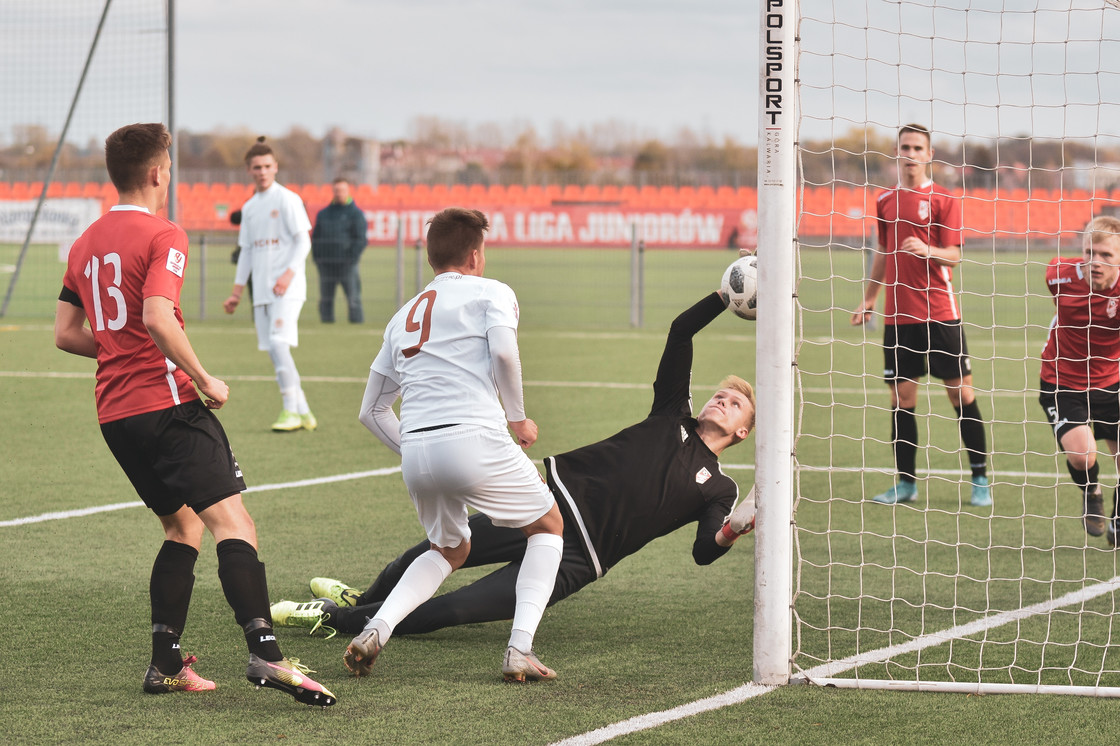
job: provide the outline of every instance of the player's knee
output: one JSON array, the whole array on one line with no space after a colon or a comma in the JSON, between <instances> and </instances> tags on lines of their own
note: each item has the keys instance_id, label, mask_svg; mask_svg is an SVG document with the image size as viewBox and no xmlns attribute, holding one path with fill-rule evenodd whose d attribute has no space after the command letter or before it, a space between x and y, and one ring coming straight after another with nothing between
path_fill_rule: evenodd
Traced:
<instances>
[{"instance_id":1,"label":"player's knee","mask_svg":"<svg viewBox=\"0 0 1120 746\"><path fill-rule=\"evenodd\" d=\"M1087 452L1067 452L1066 455L1070 468L1079 471L1086 471L1094 465L1096 460L1095 453Z\"/></svg>"}]
</instances>

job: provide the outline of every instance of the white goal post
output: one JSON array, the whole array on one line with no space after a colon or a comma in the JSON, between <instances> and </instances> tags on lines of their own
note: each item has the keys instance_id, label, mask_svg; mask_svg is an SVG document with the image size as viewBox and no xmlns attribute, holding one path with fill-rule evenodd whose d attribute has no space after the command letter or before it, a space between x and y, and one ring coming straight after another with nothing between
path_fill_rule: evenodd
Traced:
<instances>
[{"instance_id":1,"label":"white goal post","mask_svg":"<svg viewBox=\"0 0 1120 746\"><path fill-rule=\"evenodd\" d=\"M1120 551L1085 530L1081 499L1039 400L1041 353L1055 309L1044 277L1052 257L1081 255L1081 231L1092 216L1120 214L1120 9L1112 0L760 0L758 113L759 275L757 386L754 682L769 685L795 682L858 688L979 693L1041 693L1120 697ZM940 379L926 375L917 384L917 499L890 505L872 501L896 480L890 393L884 381L882 296L868 326L850 323L864 292L866 255L879 251L875 198L898 182L895 148L899 128L912 122L930 128L933 179L960 200L963 226L962 258L951 278L972 365L972 383L982 418L993 506L974 506L969 497L977 462L962 445L964 415L955 410ZM1108 513L1118 478L1113 454L1101 440L1097 458Z\"/></svg>"}]
</instances>

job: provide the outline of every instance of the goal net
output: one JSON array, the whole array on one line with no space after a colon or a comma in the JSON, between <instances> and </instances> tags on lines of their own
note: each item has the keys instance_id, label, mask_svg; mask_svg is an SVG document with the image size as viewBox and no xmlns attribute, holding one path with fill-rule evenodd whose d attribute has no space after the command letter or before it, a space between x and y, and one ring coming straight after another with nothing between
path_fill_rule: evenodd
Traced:
<instances>
[{"instance_id":1,"label":"goal net","mask_svg":"<svg viewBox=\"0 0 1120 746\"><path fill-rule=\"evenodd\" d=\"M103 152L105 138L119 126L142 121L166 121L168 96L167 71L167 3L156 0L52 0L48 2L0 2L0 24L4 40L0 47L0 89L5 93L0 112L0 149L4 156L0 172L0 294L6 316L39 316L57 297L69 244L115 200L116 192L106 182ZM34 218L35 230L27 235ZM45 188L45 201L38 205Z\"/></svg>"},{"instance_id":2,"label":"goal net","mask_svg":"<svg viewBox=\"0 0 1120 746\"><path fill-rule=\"evenodd\" d=\"M1120 213L1120 10L1105 0L869 0L860 3L801 0L795 20L798 34L798 148L796 207L793 543L791 679L840 686L979 692L1051 692L1120 696L1120 627L1117 554L1104 537L1085 533L1081 490L1073 483L1039 398L1041 354L1055 306L1044 276L1052 257L1081 255L1081 233L1090 217ZM876 196L900 181L894 146L899 127L918 122L932 131L932 179L960 198L963 218L963 259L952 273L985 434L992 507L973 506L970 463L957 414L940 379L926 375L917 386L917 499L891 505L872 501L896 482L890 394L883 377L884 291L868 325L851 324L877 247ZM1102 440L1097 458L1108 515L1117 481L1113 455Z\"/></svg>"}]
</instances>

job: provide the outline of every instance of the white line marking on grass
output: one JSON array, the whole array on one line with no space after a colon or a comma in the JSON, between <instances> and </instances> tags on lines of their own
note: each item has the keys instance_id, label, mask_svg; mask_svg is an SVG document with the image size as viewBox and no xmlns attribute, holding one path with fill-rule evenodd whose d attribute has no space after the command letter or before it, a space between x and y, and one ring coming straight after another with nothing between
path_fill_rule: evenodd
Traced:
<instances>
[{"instance_id":1,"label":"white line marking on grass","mask_svg":"<svg viewBox=\"0 0 1120 746\"><path fill-rule=\"evenodd\" d=\"M907 643L892 646L821 665L795 675L793 679L805 679L811 684L815 678L829 678L866 664L879 663L895 657L984 632L996 627L1036 615L1045 614L1066 606L1073 606L1120 589L1120 575L1105 582L1068 593L1058 598L1014 610L999 613L915 639ZM737 704L771 692L778 687L749 683L732 690L670 709L638 716L610 725L556 742L552 746L593 746L620 736L652 728L697 714Z\"/></svg>"},{"instance_id":2,"label":"white line marking on grass","mask_svg":"<svg viewBox=\"0 0 1120 746\"><path fill-rule=\"evenodd\" d=\"M735 689L668 710L642 715L556 742L552 746L592 746L620 736L655 727L686 717L740 703L772 691L775 687L749 683Z\"/></svg>"},{"instance_id":3,"label":"white line marking on grass","mask_svg":"<svg viewBox=\"0 0 1120 746\"><path fill-rule=\"evenodd\" d=\"M307 479L290 482L260 485L247 488L243 494L275 490L319 485L377 476L384 476L401 472L401 466L396 466L372 470ZM125 509L144 506L142 500L101 506L46 513L28 517L0 521L0 527L11 527L56 520L60 520Z\"/></svg>"}]
</instances>

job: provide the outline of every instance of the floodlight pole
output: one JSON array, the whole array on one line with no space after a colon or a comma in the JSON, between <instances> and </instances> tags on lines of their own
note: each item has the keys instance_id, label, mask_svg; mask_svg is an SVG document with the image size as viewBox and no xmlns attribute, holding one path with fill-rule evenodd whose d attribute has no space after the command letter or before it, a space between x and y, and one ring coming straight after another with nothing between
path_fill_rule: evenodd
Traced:
<instances>
[{"instance_id":1,"label":"floodlight pole","mask_svg":"<svg viewBox=\"0 0 1120 746\"><path fill-rule=\"evenodd\" d=\"M753 680L757 684L778 685L789 683L792 653L792 602L794 461L793 456L793 388L795 363L794 329L796 294L794 271L797 248L795 231L796 157L798 118L796 81L798 0L761 0L760 5L758 163L758 303L756 345L757 427L755 436L757 512L755 550Z\"/></svg>"},{"instance_id":2,"label":"floodlight pole","mask_svg":"<svg viewBox=\"0 0 1120 746\"><path fill-rule=\"evenodd\" d=\"M28 250L33 232L35 228L59 159L76 107L110 8L112 0L106 0L105 4L66 118L61 132L33 214L19 255L0 310L0 318L6 315Z\"/></svg>"}]
</instances>

